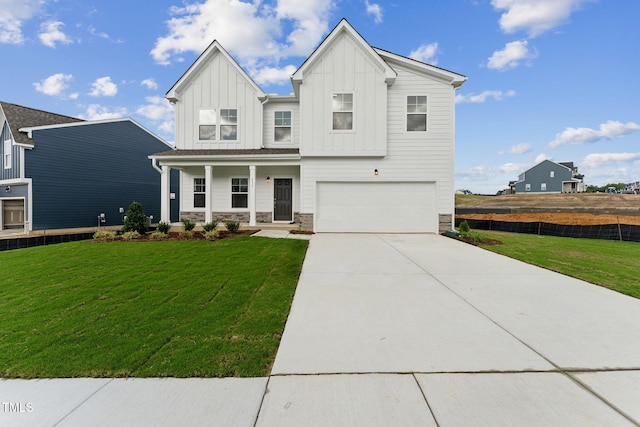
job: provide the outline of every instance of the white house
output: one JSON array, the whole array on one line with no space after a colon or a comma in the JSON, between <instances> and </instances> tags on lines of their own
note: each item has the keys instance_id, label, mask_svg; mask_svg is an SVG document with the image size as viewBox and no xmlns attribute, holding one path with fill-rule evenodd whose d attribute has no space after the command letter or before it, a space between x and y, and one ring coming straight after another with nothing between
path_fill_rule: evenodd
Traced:
<instances>
[{"instance_id":1,"label":"white house","mask_svg":"<svg viewBox=\"0 0 640 427\"><path fill-rule=\"evenodd\" d=\"M232 219L251 224L277 222L300 224L300 228L320 232L435 232L451 228L454 209L454 161L455 127L454 93L466 80L465 76L370 46L344 18L292 76L293 94L286 96L266 95L216 40L210 45L165 95L175 106L175 149L150 156L155 165L162 169L162 220L169 219L169 170L181 170L180 216L202 222Z\"/></svg>"}]
</instances>

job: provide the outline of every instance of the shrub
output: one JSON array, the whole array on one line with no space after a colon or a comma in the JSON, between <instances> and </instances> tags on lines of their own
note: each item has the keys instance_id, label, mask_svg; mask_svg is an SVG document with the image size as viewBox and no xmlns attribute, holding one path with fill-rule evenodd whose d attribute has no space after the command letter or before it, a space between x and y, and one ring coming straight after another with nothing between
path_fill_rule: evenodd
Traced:
<instances>
[{"instance_id":1,"label":"shrub","mask_svg":"<svg viewBox=\"0 0 640 427\"><path fill-rule=\"evenodd\" d=\"M208 231L216 230L218 223L218 222L214 220L210 222L203 225L203 228L205 232L210 232Z\"/></svg>"},{"instance_id":2,"label":"shrub","mask_svg":"<svg viewBox=\"0 0 640 427\"><path fill-rule=\"evenodd\" d=\"M192 231L195 227L195 222L189 219L185 219L187 218L181 220L183 226L183 230L186 231Z\"/></svg>"},{"instance_id":3,"label":"shrub","mask_svg":"<svg viewBox=\"0 0 640 427\"><path fill-rule=\"evenodd\" d=\"M167 234L160 231L155 231L149 235L149 239L152 240L162 240L167 238L168 237Z\"/></svg>"},{"instance_id":4,"label":"shrub","mask_svg":"<svg viewBox=\"0 0 640 427\"><path fill-rule=\"evenodd\" d=\"M122 240L128 241L131 240L139 238L141 236L139 232L135 231L130 231L123 233L121 236Z\"/></svg>"},{"instance_id":5,"label":"shrub","mask_svg":"<svg viewBox=\"0 0 640 427\"><path fill-rule=\"evenodd\" d=\"M464 235L469 233L471 230L470 226L468 225L467 221L462 221L459 226L459 230L460 234L464 236Z\"/></svg>"},{"instance_id":6,"label":"shrub","mask_svg":"<svg viewBox=\"0 0 640 427\"><path fill-rule=\"evenodd\" d=\"M110 230L99 230L94 233L93 238L93 239L102 241L115 240L115 239L117 235L116 231Z\"/></svg>"},{"instance_id":7,"label":"shrub","mask_svg":"<svg viewBox=\"0 0 640 427\"><path fill-rule=\"evenodd\" d=\"M157 231L167 234L169 231L171 227L171 224L162 221L158 223L157 227Z\"/></svg>"},{"instance_id":8,"label":"shrub","mask_svg":"<svg viewBox=\"0 0 640 427\"><path fill-rule=\"evenodd\" d=\"M134 201L128 208L125 214L126 216L124 221L123 232L134 231L144 234L147 230L147 217L143 209L142 205L138 202Z\"/></svg>"},{"instance_id":9,"label":"shrub","mask_svg":"<svg viewBox=\"0 0 640 427\"><path fill-rule=\"evenodd\" d=\"M238 230L240 226L240 223L237 221L227 221L224 223L226 228L229 232L236 233Z\"/></svg>"},{"instance_id":10,"label":"shrub","mask_svg":"<svg viewBox=\"0 0 640 427\"><path fill-rule=\"evenodd\" d=\"M205 239L209 240L210 241L214 241L218 239L219 238L219 234L218 230L214 229L212 230L206 231L204 235Z\"/></svg>"},{"instance_id":11,"label":"shrub","mask_svg":"<svg viewBox=\"0 0 640 427\"><path fill-rule=\"evenodd\" d=\"M179 233L179 238L181 239L188 240L193 238L193 231L189 230L184 230Z\"/></svg>"}]
</instances>

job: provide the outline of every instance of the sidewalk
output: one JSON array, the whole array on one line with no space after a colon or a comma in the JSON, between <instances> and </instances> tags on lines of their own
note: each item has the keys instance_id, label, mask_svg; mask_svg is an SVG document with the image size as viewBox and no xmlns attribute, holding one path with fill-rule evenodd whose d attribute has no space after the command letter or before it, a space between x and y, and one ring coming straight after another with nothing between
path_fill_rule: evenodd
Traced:
<instances>
[{"instance_id":1,"label":"sidewalk","mask_svg":"<svg viewBox=\"0 0 640 427\"><path fill-rule=\"evenodd\" d=\"M246 379L104 379L0 380L0 425L123 426L227 425L238 426L364 425L473 426L620 426L640 424L640 300L500 256L444 237L433 235L318 234L312 238L271 377Z\"/></svg>"}]
</instances>

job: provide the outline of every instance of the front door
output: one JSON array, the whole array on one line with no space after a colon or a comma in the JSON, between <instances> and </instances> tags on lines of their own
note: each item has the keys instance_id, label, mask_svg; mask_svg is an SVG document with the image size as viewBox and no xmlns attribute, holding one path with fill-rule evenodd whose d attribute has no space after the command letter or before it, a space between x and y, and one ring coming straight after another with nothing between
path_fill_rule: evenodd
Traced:
<instances>
[{"instance_id":1,"label":"front door","mask_svg":"<svg viewBox=\"0 0 640 427\"><path fill-rule=\"evenodd\" d=\"M292 179L274 179L274 221L292 221Z\"/></svg>"}]
</instances>

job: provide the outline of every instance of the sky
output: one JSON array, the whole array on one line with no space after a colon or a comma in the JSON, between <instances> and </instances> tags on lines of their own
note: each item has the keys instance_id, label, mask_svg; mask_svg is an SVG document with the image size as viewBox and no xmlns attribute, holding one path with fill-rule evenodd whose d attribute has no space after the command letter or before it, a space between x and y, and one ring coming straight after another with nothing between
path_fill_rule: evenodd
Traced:
<instances>
[{"instance_id":1,"label":"sky","mask_svg":"<svg viewBox=\"0 0 640 427\"><path fill-rule=\"evenodd\" d=\"M173 108L163 96L211 42L216 38L266 93L288 94L293 92L289 78L338 22L345 17L372 46L403 55L467 76L468 80L456 93L456 133L455 188L493 195L539 161L574 162L588 185L640 181L640 86L634 76L640 75L640 0L199 0L110 1L86 0L0 0L0 53L6 64L0 68L0 101L90 120L130 117L170 143L174 140Z\"/></svg>"}]
</instances>

